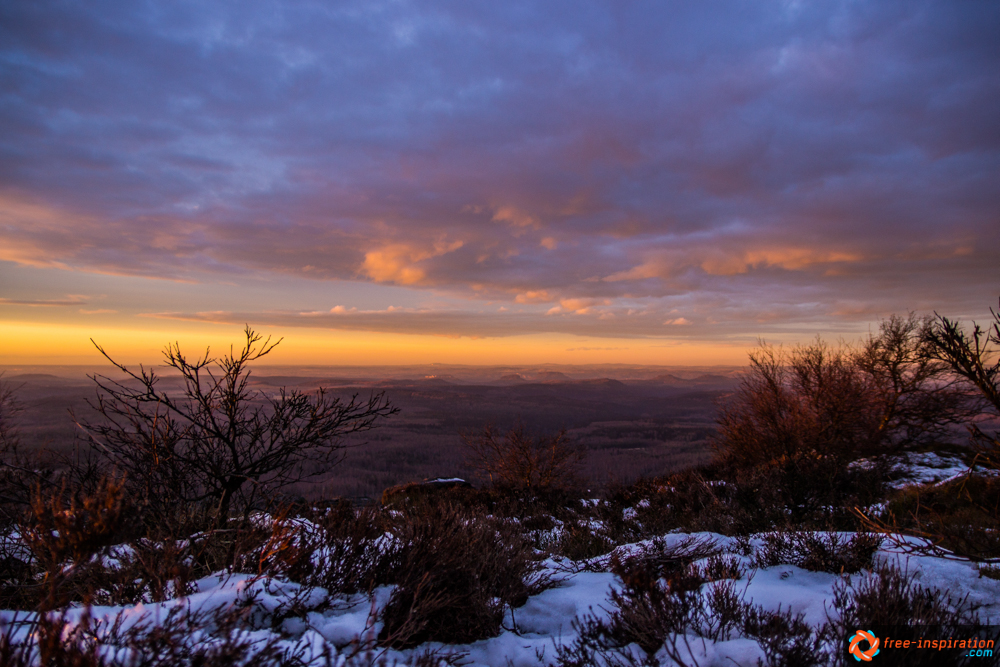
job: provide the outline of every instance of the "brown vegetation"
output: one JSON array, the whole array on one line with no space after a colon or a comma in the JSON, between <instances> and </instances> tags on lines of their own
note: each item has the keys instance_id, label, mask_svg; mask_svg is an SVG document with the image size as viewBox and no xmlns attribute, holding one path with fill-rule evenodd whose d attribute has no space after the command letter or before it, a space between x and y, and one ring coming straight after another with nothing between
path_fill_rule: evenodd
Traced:
<instances>
[{"instance_id":1,"label":"brown vegetation","mask_svg":"<svg viewBox=\"0 0 1000 667\"><path fill-rule=\"evenodd\" d=\"M465 434L462 438L468 453L468 465L497 488L526 493L568 488L575 484L575 473L584 455L583 451L567 442L565 429L554 436L534 437L527 433L523 425L518 425L501 435L495 427L487 425L479 434Z\"/></svg>"}]
</instances>

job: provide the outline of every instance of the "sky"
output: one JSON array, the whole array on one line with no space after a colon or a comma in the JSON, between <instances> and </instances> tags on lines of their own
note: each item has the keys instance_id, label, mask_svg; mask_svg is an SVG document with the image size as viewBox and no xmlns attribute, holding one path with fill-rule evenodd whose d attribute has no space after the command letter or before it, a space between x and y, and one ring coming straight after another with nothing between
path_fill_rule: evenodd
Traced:
<instances>
[{"instance_id":1,"label":"sky","mask_svg":"<svg viewBox=\"0 0 1000 667\"><path fill-rule=\"evenodd\" d=\"M274 2L35 2L0 4L0 364L97 362L91 337L120 359L150 361L171 340L193 348L239 342L244 324L284 339L274 363L545 363L740 364L759 338L777 343L858 338L891 314L911 311L985 320L1000 295L1000 3L983 0L570 2Z\"/></svg>"}]
</instances>

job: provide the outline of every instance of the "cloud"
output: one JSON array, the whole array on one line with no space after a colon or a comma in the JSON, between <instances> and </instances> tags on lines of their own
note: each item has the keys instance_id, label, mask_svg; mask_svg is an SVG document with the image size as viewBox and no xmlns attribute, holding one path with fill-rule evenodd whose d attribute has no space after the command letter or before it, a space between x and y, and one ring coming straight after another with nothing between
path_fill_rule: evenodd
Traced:
<instances>
[{"instance_id":1,"label":"cloud","mask_svg":"<svg viewBox=\"0 0 1000 667\"><path fill-rule=\"evenodd\" d=\"M422 250L403 244L393 244L366 253L361 271L376 282L387 282L405 285L414 285L426 282L426 274L424 269L418 266L419 262L456 251L464 245L462 241L447 243L442 241L435 244L432 250Z\"/></svg>"},{"instance_id":2,"label":"cloud","mask_svg":"<svg viewBox=\"0 0 1000 667\"><path fill-rule=\"evenodd\" d=\"M164 14L144 4L11 7L0 24L0 50L6 77L0 144L0 260L37 267L180 280L240 280L248 275L329 283L342 303L360 303L372 284L412 287L427 302L446 297L471 304L540 306L534 317L554 322L595 316L638 335L661 328L675 306L693 323L684 330L712 334L708 321L793 329L909 309L970 310L995 297L1000 165L1000 55L994 46L1000 11L997 4L887 0L865 3L696 3L679 6L514 2L470 8L446 3L357 3L333 9L307 4L212 8L181 1ZM57 300L60 294L4 293L9 300ZM652 327L628 323L647 311ZM261 309L286 308L277 297Z\"/></svg>"},{"instance_id":3,"label":"cloud","mask_svg":"<svg viewBox=\"0 0 1000 667\"><path fill-rule=\"evenodd\" d=\"M574 298L570 299L564 299L560 300L560 305L563 309L580 314L585 314L590 313L595 306L600 305L610 305L611 301L607 299L579 298Z\"/></svg>"},{"instance_id":4,"label":"cloud","mask_svg":"<svg viewBox=\"0 0 1000 667\"><path fill-rule=\"evenodd\" d=\"M39 307L57 307L76 306L85 304L88 302L81 297L72 296L65 299L59 300L42 300L20 299L0 298L0 305L13 305Z\"/></svg>"},{"instance_id":5,"label":"cloud","mask_svg":"<svg viewBox=\"0 0 1000 667\"><path fill-rule=\"evenodd\" d=\"M665 335L658 321L650 318L640 318L628 323L610 322L593 314L548 317L542 312L482 312L471 310L438 310L426 308L406 308L389 306L383 309L372 310L350 309L326 311L276 311L238 312L222 311L145 313L146 318L233 324L252 322L257 326L299 327L430 335L454 337L493 338L546 333L566 334L584 336L636 338L661 337ZM556 313L568 314L557 306Z\"/></svg>"},{"instance_id":6,"label":"cloud","mask_svg":"<svg viewBox=\"0 0 1000 667\"><path fill-rule=\"evenodd\" d=\"M515 303L523 304L540 303L550 302L554 298L545 290L529 290L522 293L517 294L515 298Z\"/></svg>"},{"instance_id":7,"label":"cloud","mask_svg":"<svg viewBox=\"0 0 1000 667\"><path fill-rule=\"evenodd\" d=\"M542 225L537 218L514 207L510 206L502 206L497 208L492 217L492 221L504 222L515 228L519 228L518 235L524 228L539 229Z\"/></svg>"}]
</instances>

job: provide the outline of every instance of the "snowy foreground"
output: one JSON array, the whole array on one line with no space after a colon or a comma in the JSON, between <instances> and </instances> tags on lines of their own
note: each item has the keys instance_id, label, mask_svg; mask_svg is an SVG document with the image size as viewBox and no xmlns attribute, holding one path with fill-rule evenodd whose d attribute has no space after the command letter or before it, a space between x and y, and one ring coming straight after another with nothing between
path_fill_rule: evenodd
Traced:
<instances>
[{"instance_id":1,"label":"snowy foreground","mask_svg":"<svg viewBox=\"0 0 1000 667\"><path fill-rule=\"evenodd\" d=\"M872 575L865 571L850 576L809 570L790 564L762 566L759 554L767 549L768 535L739 539L706 532L666 534L661 538L620 546L607 555L584 561L548 559L540 572L554 584L507 613L499 636L465 645L428 643L405 651L378 648L375 640L383 626L380 619L395 587L381 586L368 595L332 595L322 588L307 588L280 578L223 572L195 581L187 594L163 602L124 606L72 607L62 614L64 637L83 627L97 642L100 655L110 662L126 664L131 656L128 642L120 640L131 632L147 636L158 628L182 628L181 640L191 646L204 646L236 637L250 648L236 664L255 665L254 656L263 649L295 658L296 664L338 667L433 665L440 661L420 658L435 655L446 664L499 667L524 667L555 664L559 646L572 647L582 626L575 623L588 618L606 620L615 607L611 594L622 590L623 582L611 572L613 559L701 545L693 566L710 567L709 558L726 560L740 578L709 581L699 588L706 610L713 587L726 586L743 602L766 611L789 613L816 629L840 618L834 602L837 589L856 586ZM872 571L884 565L894 566L937 600L951 600L967 609L976 607L981 624L1000 625L1000 580L983 576L974 563L914 552L910 538L885 539L873 558ZM701 667L768 664L765 652L758 640L730 630L717 640L705 639L705 632L672 640L672 655L665 649L654 655L658 665L697 665ZM912 484L941 484L968 471L959 458L930 453L909 455L901 464L896 488ZM28 612L0 611L0 630L14 645L34 646L37 615ZM218 618L239 618L239 624L220 629ZM845 544L853 534L821 534ZM317 528L308 521L295 520L306 533ZM645 657L634 643L634 656ZM15 532L4 539L19 541ZM114 567L114 553L107 563Z\"/></svg>"},{"instance_id":2,"label":"snowy foreground","mask_svg":"<svg viewBox=\"0 0 1000 667\"><path fill-rule=\"evenodd\" d=\"M324 611L308 611L311 602L326 594L319 588L301 598L298 584L242 574L218 574L196 581L196 593L162 603L122 607L94 607L89 610L92 627L126 630L138 623L150 627L169 620L172 614L197 614L242 606L253 628L248 636L261 645L274 641L309 665L338 665L367 642L369 647L380 629L379 612L392 591L388 585L375 590L373 594L337 598L335 605L316 605ZM388 664L404 664L427 650L465 654L461 664L522 667L552 664L557 643L570 644L575 637L574 618L590 613L599 617L611 607L609 592L622 586L616 576L604 570L608 556L583 563L547 561L546 567L559 584L529 599L526 604L509 613L500 636L463 646L425 645L409 651L375 651ZM744 600L769 610L789 610L817 628L830 619L834 584L842 575L808 571L788 564L754 570L735 539L710 533L666 535L667 547L694 537L741 561L748 571L735 583ZM967 562L901 553L898 549L884 546L876 555L876 563L894 562L924 588L945 590L978 606L983 621L996 623L1000 616L1000 581L980 576L975 566ZM715 642L693 637L685 644L691 653L688 663L704 666L754 665L766 659L757 641L739 636ZM26 641L30 614L0 611L0 616L16 641ZM190 642L213 641L210 634L196 629L187 636ZM68 611L67 618L73 624L87 612L79 608ZM619 554L642 550L644 543L618 547ZM286 613L292 600L303 613L299 615ZM107 647L105 657L123 657ZM662 665L676 664L664 654L661 658ZM275 613L283 619L274 626Z\"/></svg>"}]
</instances>

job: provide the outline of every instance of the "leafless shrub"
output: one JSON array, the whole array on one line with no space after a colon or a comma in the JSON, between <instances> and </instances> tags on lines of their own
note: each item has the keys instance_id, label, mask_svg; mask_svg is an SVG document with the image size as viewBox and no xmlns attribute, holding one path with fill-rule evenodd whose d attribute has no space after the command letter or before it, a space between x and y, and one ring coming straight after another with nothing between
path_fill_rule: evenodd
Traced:
<instances>
[{"instance_id":1,"label":"leafless shrub","mask_svg":"<svg viewBox=\"0 0 1000 667\"><path fill-rule=\"evenodd\" d=\"M64 606L69 600L86 600L96 587L102 570L101 557L107 554L108 548L120 540L130 519L126 509L124 484L122 479L105 478L94 494L71 494L64 488L57 492L37 492L32 503L32 515L29 522L21 526L21 535L31 554L32 565L41 572L41 580L25 588L33 593L39 609L48 610Z\"/></svg>"},{"instance_id":2,"label":"leafless shrub","mask_svg":"<svg viewBox=\"0 0 1000 667\"><path fill-rule=\"evenodd\" d=\"M1000 312L991 310L993 321L984 328L974 322L971 333L966 333L958 322L939 315L925 335L925 339L935 357L945 363L950 369L978 392L990 414L995 417L1000 416L1000 353L990 345L1000 345ZM974 443L979 449L977 463L994 470L1000 470L1000 433L987 434L973 422L970 426Z\"/></svg>"},{"instance_id":3,"label":"leafless shrub","mask_svg":"<svg viewBox=\"0 0 1000 667\"><path fill-rule=\"evenodd\" d=\"M156 507L213 502L219 526L227 521L232 507L246 511L258 494L271 492L322 473L340 460L344 436L373 428L378 422L396 412L381 393L360 400L356 394L348 402L331 396L321 389L314 395L282 389L276 397L249 389L250 365L272 351L277 344L246 327L243 348L216 359L206 355L192 359L184 355L177 344L168 345L164 352L165 365L179 372L185 386L180 397L160 388L160 376L141 366L137 372L113 360L99 345L95 347L128 378L126 382L99 375L92 376L98 390L94 407L102 419L80 425L108 464L127 475L130 491Z\"/></svg>"},{"instance_id":4,"label":"leafless shrub","mask_svg":"<svg viewBox=\"0 0 1000 667\"><path fill-rule=\"evenodd\" d=\"M575 561L582 561L607 554L616 546L616 542L607 535L601 526L596 526L589 520L572 520L564 523L560 531L559 537L551 549L557 554Z\"/></svg>"},{"instance_id":5,"label":"leafless shrub","mask_svg":"<svg viewBox=\"0 0 1000 667\"><path fill-rule=\"evenodd\" d=\"M768 611L759 606L747 605L741 615L740 624L742 633L757 640L767 658L767 664L776 667L809 667L827 664L827 654L820 634L804 621L802 614L796 615L790 610Z\"/></svg>"},{"instance_id":6,"label":"leafless shrub","mask_svg":"<svg viewBox=\"0 0 1000 667\"><path fill-rule=\"evenodd\" d=\"M97 644L88 640L87 633L90 628L89 617L85 616L80 623L70 624L65 615L39 614L14 619L5 625L0 625L0 664L10 667L36 667L40 665L56 667L103 667L108 663L100 656Z\"/></svg>"},{"instance_id":7,"label":"leafless shrub","mask_svg":"<svg viewBox=\"0 0 1000 667\"><path fill-rule=\"evenodd\" d=\"M881 517L857 511L868 529L879 532L898 549L949 558L958 558L975 562L1000 562L1000 477L970 474L946 483L902 489L891 497Z\"/></svg>"},{"instance_id":8,"label":"leafless shrub","mask_svg":"<svg viewBox=\"0 0 1000 667\"><path fill-rule=\"evenodd\" d=\"M634 576L641 576L651 579L671 576L689 569L694 562L719 555L720 550L715 540L698 536L687 536L671 544L665 537L655 537L640 550L631 550L625 554L615 551L609 561L610 570L624 580ZM695 569L693 575L702 576ZM708 579L702 578L702 583Z\"/></svg>"},{"instance_id":9,"label":"leafless shrub","mask_svg":"<svg viewBox=\"0 0 1000 667\"><path fill-rule=\"evenodd\" d=\"M993 477L974 474L974 469L981 466L993 471L1000 470L1000 433L987 434L976 420L968 423L973 446L978 451L969 472L961 479L930 487L908 489L896 494L883 517L856 510L868 529L880 531L903 549L982 562L1000 561L1000 481ZM938 315L923 332L923 340L932 358L945 365L951 373L964 383L965 388L980 399L974 406L978 417L1000 417L1000 356L994 345L1000 345L1000 312L990 310L994 320L985 328L974 322L970 333L965 331L959 322ZM921 539L917 544L899 537L901 531Z\"/></svg>"},{"instance_id":10,"label":"leafless shrub","mask_svg":"<svg viewBox=\"0 0 1000 667\"><path fill-rule=\"evenodd\" d=\"M494 426L487 425L480 434L463 434L463 441L468 453L467 465L498 488L522 492L534 492L552 489L564 489L575 485L575 473L584 455L583 451L568 442L565 430L553 436L532 437L520 424L502 435Z\"/></svg>"},{"instance_id":11,"label":"leafless shrub","mask_svg":"<svg viewBox=\"0 0 1000 667\"><path fill-rule=\"evenodd\" d=\"M97 577L96 588L88 597L92 603L102 605L129 605L158 602L186 595L193 592L193 582L200 573L193 558L190 542L171 539L156 541L144 538L122 545L111 553L114 563L107 563Z\"/></svg>"}]
</instances>

